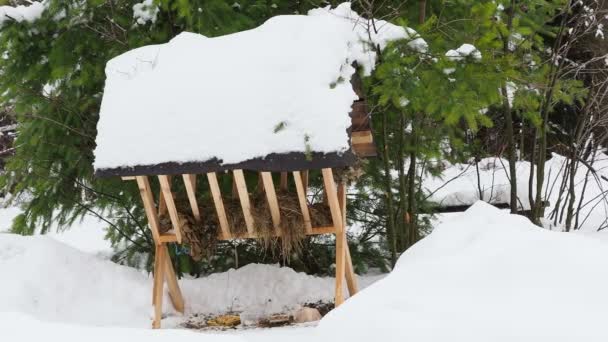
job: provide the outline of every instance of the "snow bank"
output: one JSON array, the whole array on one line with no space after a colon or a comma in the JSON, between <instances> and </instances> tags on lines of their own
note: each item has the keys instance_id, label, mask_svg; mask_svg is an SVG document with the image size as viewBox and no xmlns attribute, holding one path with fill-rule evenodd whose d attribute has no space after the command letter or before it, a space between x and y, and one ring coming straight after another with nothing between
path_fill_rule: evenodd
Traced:
<instances>
[{"instance_id":1,"label":"snow bank","mask_svg":"<svg viewBox=\"0 0 608 342\"><path fill-rule=\"evenodd\" d=\"M608 313L608 272L608 244L600 240L574 234L552 232L536 227L523 217L511 215L479 201L465 213L439 226L428 236L402 255L395 269L389 276L350 299L323 319L319 327L320 340L327 340L331 336L346 340L362 341L377 340L388 341L513 342L608 341L608 329L604 319Z\"/></svg>"},{"instance_id":2,"label":"snow bank","mask_svg":"<svg viewBox=\"0 0 608 342\"><path fill-rule=\"evenodd\" d=\"M33 2L29 5L9 6L0 6L0 29L4 23L4 22L13 20L19 22L25 21L31 23L39 19L44 11L48 6L48 2L47 0L39 2Z\"/></svg>"},{"instance_id":3,"label":"snow bank","mask_svg":"<svg viewBox=\"0 0 608 342\"><path fill-rule=\"evenodd\" d=\"M28 314L43 320L95 325L124 325L147 326L149 321L150 303L150 285L147 276L131 268L120 266L79 251L45 236L26 237L9 234L0 234L0 272L4 275L0 284L0 311L18 312Z\"/></svg>"},{"instance_id":4,"label":"snow bank","mask_svg":"<svg viewBox=\"0 0 608 342\"><path fill-rule=\"evenodd\" d=\"M101 107L94 167L99 169L173 162L198 162L216 158L226 163L235 163L274 153L306 152L307 147L318 152L345 152L350 146L346 130L351 124L349 114L353 101L358 99L349 82L355 71L351 64L357 62L367 74L373 69L376 57L370 43L384 47L390 41L408 37L413 48L424 50L427 44L412 31L380 20L375 23L380 31L369 38L366 28L369 21L360 17L350 9L350 3L345 3L334 9L327 8L312 10L307 16L297 15L275 16L256 29L214 38L184 32L165 44L141 47L114 58L107 63L105 91Z\"/></svg>"},{"instance_id":5,"label":"snow bank","mask_svg":"<svg viewBox=\"0 0 608 342\"><path fill-rule=\"evenodd\" d=\"M84 253L45 236L26 237L9 234L0 234L0 274L8 275L0 281L0 313L15 312L29 315L41 320L83 325L141 327L150 327L152 279L147 274L131 268L118 265L90 254ZM320 278L296 272L291 269L272 265L251 264L236 270L215 274L205 278L179 280L186 304L186 315L194 313L208 314L223 313L227 311L241 311L251 316L269 314L297 308L306 303L333 300L334 278ZM166 294L164 310L170 316L168 322L163 323L165 327L179 324L183 318L176 316ZM362 278L362 286L368 285L382 276Z\"/></svg>"}]
</instances>

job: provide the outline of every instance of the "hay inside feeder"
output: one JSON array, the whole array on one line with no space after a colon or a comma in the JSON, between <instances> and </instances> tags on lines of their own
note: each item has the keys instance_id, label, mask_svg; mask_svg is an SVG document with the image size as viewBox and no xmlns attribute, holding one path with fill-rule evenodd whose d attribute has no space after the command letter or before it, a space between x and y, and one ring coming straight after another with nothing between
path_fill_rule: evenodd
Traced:
<instances>
[{"instance_id":1,"label":"hay inside feeder","mask_svg":"<svg viewBox=\"0 0 608 342\"><path fill-rule=\"evenodd\" d=\"M304 221L297 194L281 190L276 193L278 201L280 214L279 236L276 235L269 204L265 194L260 192L250 195L251 213L253 218L255 238L267 249L274 250L277 246L283 258L287 259L293 254L301 253L302 240L306 238ZM177 203L184 243L190 245L190 254L194 260L201 260L212 255L218 242L218 234L221 230L216 210L212 202L198 207L201 214L201 222L197 222L192 215L188 203L183 202ZM246 225L240 201L236 198L225 198L224 206L230 231L234 238L244 237L247 232ZM312 227L323 227L332 225L331 213L327 205L320 202L309 206ZM171 229L171 223L168 217L164 216L161 220L161 227L165 232Z\"/></svg>"}]
</instances>

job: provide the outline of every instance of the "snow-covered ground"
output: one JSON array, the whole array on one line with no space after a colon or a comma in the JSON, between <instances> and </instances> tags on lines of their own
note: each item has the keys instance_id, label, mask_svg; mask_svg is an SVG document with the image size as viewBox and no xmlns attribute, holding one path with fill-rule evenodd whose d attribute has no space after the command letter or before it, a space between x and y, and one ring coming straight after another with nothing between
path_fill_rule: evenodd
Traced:
<instances>
[{"instance_id":1,"label":"snow-covered ground","mask_svg":"<svg viewBox=\"0 0 608 342\"><path fill-rule=\"evenodd\" d=\"M608 341L608 326L602 321L608 313L608 273L608 241L595 237L603 234L570 234L538 228L521 216L515 216L480 202L464 213L455 215L441 224L428 236L402 255L394 271L385 278L375 282L325 317L318 326L201 334L183 329L174 329L183 318L167 310L162 332L149 330L151 301L149 276L137 270L114 264L98 256L80 251L46 236L24 237L0 233L0 274L6 275L0 283L0 330L4 336L28 340L41 337L74 340L106 341L110 339L127 339L174 340L201 338L211 341L221 341L336 340L368 341L374 339L386 341L529 341ZM240 269L203 278L180 281L190 312L232 309L267 313L310 301L332 298L333 280L299 274L290 269L267 265L250 265ZM378 279L363 278L364 286Z\"/></svg>"},{"instance_id":2,"label":"snow-covered ground","mask_svg":"<svg viewBox=\"0 0 608 342\"><path fill-rule=\"evenodd\" d=\"M424 179L423 187L428 194L430 200L442 206L470 205L481 199L490 203L510 203L510 189L508 173L508 161L497 157L483 158L479 163L479 178L474 164L449 164L439 177L430 176ZM604 198L608 189L608 182L590 175L584 196L581 196L588 170L586 166L580 163L575 179L576 207L582 197L581 215L580 213L581 231L595 231L599 228L608 226L608 203ZM557 154L553 154L551 159L547 161L546 166L543 195L550 204L545 213L548 218L558 202L559 190L565 172L566 158ZM530 163L526 161L516 163L519 207L529 210L528 189L528 183L530 172ZM598 152L593 166L599 176L608 177L608 155ZM547 228L558 229L560 227L551 227L547 219ZM562 197L561 206L564 202L565 193Z\"/></svg>"}]
</instances>

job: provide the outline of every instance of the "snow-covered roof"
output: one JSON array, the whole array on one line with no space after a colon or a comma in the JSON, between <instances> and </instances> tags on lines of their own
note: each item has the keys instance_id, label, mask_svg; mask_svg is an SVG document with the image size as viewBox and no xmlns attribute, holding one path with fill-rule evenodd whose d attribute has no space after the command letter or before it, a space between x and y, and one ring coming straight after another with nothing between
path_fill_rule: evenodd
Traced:
<instances>
[{"instance_id":1,"label":"snow-covered roof","mask_svg":"<svg viewBox=\"0 0 608 342\"><path fill-rule=\"evenodd\" d=\"M383 49L390 40L410 37L413 48L426 49L424 41L416 38L414 31L382 21L375 21L379 32L369 35L366 28L369 22L352 11L348 2L334 9L324 8L312 10L306 15L275 16L255 29L215 38L184 32L165 44L145 46L120 55L107 63L105 92L101 106L94 166L98 173L104 170L133 170L137 167L168 164L176 165L198 163L214 160L217 165L232 165L273 155L309 154L343 156L349 153L350 145L347 129L352 125L348 114L358 97L349 81L356 71L352 65L356 62L368 75L374 67L376 56L370 45L375 43Z\"/></svg>"}]
</instances>

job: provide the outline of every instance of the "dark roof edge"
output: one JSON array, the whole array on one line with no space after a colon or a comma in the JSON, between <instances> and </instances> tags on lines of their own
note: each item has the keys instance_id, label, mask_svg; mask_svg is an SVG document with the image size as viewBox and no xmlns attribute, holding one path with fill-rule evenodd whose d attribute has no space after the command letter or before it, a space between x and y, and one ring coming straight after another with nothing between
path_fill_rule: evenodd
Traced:
<instances>
[{"instance_id":1,"label":"dark roof edge","mask_svg":"<svg viewBox=\"0 0 608 342\"><path fill-rule=\"evenodd\" d=\"M214 159L203 162L192 162L182 163L170 162L153 165L143 165L131 167L108 168L95 170L95 177L105 178L116 176L168 175L191 174L197 174L226 171L238 169L257 171L284 172L313 169L344 167L354 165L358 158L349 150L340 154L336 152L330 153L323 153L315 152L308 156L304 153L294 152L283 154L278 154L274 153L262 158L256 158L233 164L222 164L220 160Z\"/></svg>"}]
</instances>

